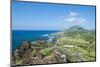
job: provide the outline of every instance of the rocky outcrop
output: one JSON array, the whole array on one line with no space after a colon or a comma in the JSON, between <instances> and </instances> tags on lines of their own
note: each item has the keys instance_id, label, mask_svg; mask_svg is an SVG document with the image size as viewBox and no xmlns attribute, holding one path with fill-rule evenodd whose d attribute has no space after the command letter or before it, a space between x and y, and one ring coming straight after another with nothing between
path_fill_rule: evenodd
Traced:
<instances>
[{"instance_id":1,"label":"rocky outcrop","mask_svg":"<svg viewBox=\"0 0 100 67\"><path fill-rule=\"evenodd\" d=\"M62 54L60 50L54 47L50 47L52 48L52 52L49 54L51 55L45 56L40 52L45 48L43 48L35 46L29 42L28 41L24 41L26 42L23 42L21 46L20 47L19 49L18 47L15 51L14 56L13 54L13 59L12 59L14 63L12 64L23 64L21 65L26 64L43 64L56 63L61 63L68 62L66 60L66 56L63 54Z\"/></svg>"}]
</instances>

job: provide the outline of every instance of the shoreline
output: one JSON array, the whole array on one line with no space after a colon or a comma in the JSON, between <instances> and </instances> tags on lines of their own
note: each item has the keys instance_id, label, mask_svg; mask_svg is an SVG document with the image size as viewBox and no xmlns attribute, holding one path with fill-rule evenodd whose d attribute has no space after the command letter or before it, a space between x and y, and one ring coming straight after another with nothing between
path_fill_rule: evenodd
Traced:
<instances>
[{"instance_id":1,"label":"shoreline","mask_svg":"<svg viewBox=\"0 0 100 67\"><path fill-rule=\"evenodd\" d=\"M96 56L95 55L95 36L92 36L96 33L93 31L88 31L81 28L76 29L74 32L73 29L68 30L59 32L49 35L48 34L48 39L46 40L42 39L35 41L25 41L21 43L22 45L18 48L17 48L12 57L13 57L12 61L14 65L15 64L21 65L28 64L45 64L60 63L66 63L64 62L68 63L79 62L90 61L94 61ZM82 36L86 36L86 38L84 37ZM77 33L78 31L78 35Z\"/></svg>"}]
</instances>

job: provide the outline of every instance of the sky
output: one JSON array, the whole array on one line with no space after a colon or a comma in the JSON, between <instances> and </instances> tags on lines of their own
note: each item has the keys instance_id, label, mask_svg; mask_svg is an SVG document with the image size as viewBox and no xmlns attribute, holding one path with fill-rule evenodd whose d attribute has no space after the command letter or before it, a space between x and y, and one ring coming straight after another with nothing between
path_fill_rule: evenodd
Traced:
<instances>
[{"instance_id":1,"label":"sky","mask_svg":"<svg viewBox=\"0 0 100 67\"><path fill-rule=\"evenodd\" d=\"M86 29L95 29L95 6L85 6L66 4L62 4L44 3L28 2L17 2L13 1L12 4L12 29L15 30L63 30L67 29L72 26L76 26L77 25L85 28Z\"/></svg>"}]
</instances>

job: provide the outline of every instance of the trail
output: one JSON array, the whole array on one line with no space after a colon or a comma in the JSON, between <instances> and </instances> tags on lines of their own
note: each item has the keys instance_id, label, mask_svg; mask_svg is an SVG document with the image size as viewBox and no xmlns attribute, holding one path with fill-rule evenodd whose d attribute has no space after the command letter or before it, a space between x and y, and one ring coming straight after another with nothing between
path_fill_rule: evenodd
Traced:
<instances>
[{"instance_id":1,"label":"trail","mask_svg":"<svg viewBox=\"0 0 100 67\"><path fill-rule=\"evenodd\" d=\"M73 45L63 45L63 47L74 48L79 48L77 46Z\"/></svg>"}]
</instances>

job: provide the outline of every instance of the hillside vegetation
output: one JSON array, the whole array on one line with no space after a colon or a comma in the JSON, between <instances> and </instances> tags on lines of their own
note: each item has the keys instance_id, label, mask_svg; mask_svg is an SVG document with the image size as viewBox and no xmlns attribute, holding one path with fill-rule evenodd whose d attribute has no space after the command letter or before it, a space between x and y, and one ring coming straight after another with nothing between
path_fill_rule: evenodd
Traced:
<instances>
[{"instance_id":1,"label":"hillside vegetation","mask_svg":"<svg viewBox=\"0 0 100 67\"><path fill-rule=\"evenodd\" d=\"M97 60L94 58L96 57L95 52L96 49L94 48L96 47L95 40L96 39L95 36L95 30L87 30L81 27L77 26L74 26L66 30L56 33L52 35L49 36L54 36L54 37L50 42L48 38L48 40L44 40L32 41L34 42L30 41L26 41L22 43L22 45L18 47L12 55L12 60L13 65L21 65L38 64L43 64L60 63L65 63L80 62L89 61L93 61Z\"/></svg>"}]
</instances>

